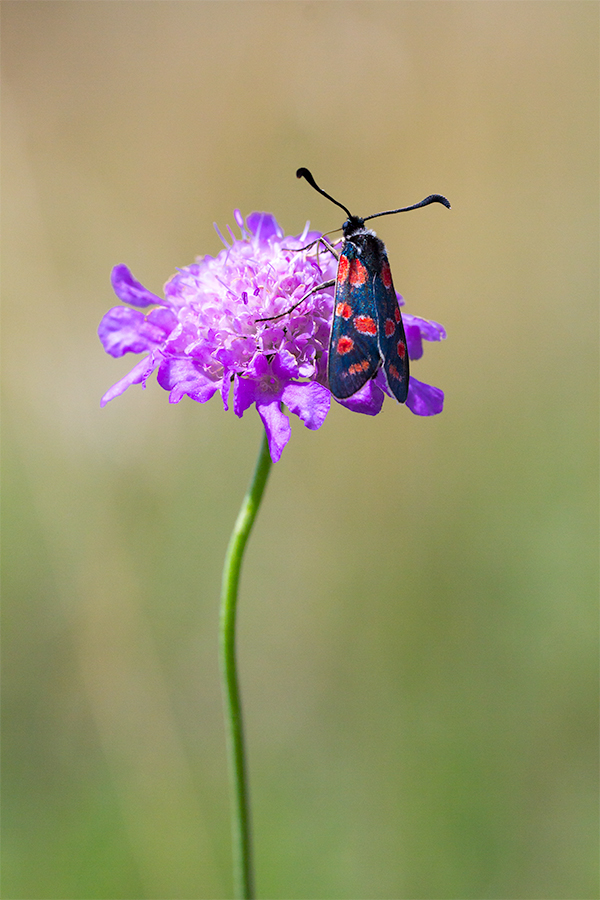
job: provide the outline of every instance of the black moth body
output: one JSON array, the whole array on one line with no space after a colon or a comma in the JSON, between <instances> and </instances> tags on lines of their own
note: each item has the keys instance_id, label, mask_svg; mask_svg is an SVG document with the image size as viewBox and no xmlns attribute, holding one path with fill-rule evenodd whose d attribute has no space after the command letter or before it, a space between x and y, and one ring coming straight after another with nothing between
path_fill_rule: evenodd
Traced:
<instances>
[{"instance_id":1,"label":"black moth body","mask_svg":"<svg viewBox=\"0 0 600 900\"><path fill-rule=\"evenodd\" d=\"M346 207L319 187L308 169L302 167L295 172L298 178L304 177L314 189L345 211L348 217L342 228L344 243L339 257L335 289L334 310L328 358L328 378L331 392L340 401L355 395L382 367L388 388L395 398L402 403L406 402L409 386L409 360L405 331L399 306L393 283L385 245L364 223L369 219L410 210L438 202L450 209L450 202L443 195L434 194L411 206L383 212L362 218L352 215ZM310 293L320 289L315 287Z\"/></svg>"},{"instance_id":2,"label":"black moth body","mask_svg":"<svg viewBox=\"0 0 600 900\"><path fill-rule=\"evenodd\" d=\"M353 395L382 368L389 389L399 402L405 402L409 384L409 363L405 333L400 310L393 283L385 245L358 217L350 217L343 226L344 243L338 264L333 318L328 361L328 378L331 391L336 398L345 399Z\"/></svg>"}]
</instances>

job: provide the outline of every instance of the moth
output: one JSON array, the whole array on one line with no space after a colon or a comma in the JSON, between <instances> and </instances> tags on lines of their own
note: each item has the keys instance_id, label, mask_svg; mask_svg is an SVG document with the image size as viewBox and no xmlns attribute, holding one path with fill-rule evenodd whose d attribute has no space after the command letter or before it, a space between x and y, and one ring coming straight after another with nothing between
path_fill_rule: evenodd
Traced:
<instances>
[{"instance_id":1,"label":"moth","mask_svg":"<svg viewBox=\"0 0 600 900\"><path fill-rule=\"evenodd\" d=\"M336 279L316 286L290 309L296 308L311 294L335 285L335 299L328 358L328 379L331 392L338 399L343 400L355 394L382 369L390 392L401 403L406 402L409 385L409 355L403 321L393 282L385 244L373 231L365 226L365 222L378 217L416 209L434 203L440 203L449 209L451 204L444 196L434 193L416 204L363 217L355 216L342 204L320 188L308 168L299 168L296 173L297 178L305 178L316 191L344 210L348 217L342 226L343 244L339 253L323 238L318 239L338 260Z\"/></svg>"}]
</instances>

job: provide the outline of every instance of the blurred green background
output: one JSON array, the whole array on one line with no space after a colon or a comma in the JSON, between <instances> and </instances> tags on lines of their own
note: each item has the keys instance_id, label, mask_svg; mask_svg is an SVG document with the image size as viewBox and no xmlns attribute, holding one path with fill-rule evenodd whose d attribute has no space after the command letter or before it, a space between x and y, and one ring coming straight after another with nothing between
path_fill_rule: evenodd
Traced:
<instances>
[{"instance_id":1,"label":"blurred green background","mask_svg":"<svg viewBox=\"0 0 600 900\"><path fill-rule=\"evenodd\" d=\"M448 342L429 346L413 373L447 392L444 415L420 420L388 400L381 415L368 419L335 405L320 432L310 432L294 419L292 440L274 469L247 558L241 591L239 649L251 774L258 894L262 898L597 898L596 503L598 232L598 4L581 2L19 2L3 2L4 504L4 898L227 898L231 894L228 795L217 659L217 606L222 555L260 444L261 423L253 409L240 421L217 400L171 406L153 378L145 392L136 386L101 412L98 399L134 362L105 356L95 334L99 319L116 302L108 280L112 265L122 262L157 293L176 268L222 248L211 222L233 224L232 209L273 211L288 233L340 226L340 213L293 176L298 165L309 166L325 189L363 216L442 191L454 205L381 220L395 278L409 311L444 323Z\"/></svg>"}]
</instances>

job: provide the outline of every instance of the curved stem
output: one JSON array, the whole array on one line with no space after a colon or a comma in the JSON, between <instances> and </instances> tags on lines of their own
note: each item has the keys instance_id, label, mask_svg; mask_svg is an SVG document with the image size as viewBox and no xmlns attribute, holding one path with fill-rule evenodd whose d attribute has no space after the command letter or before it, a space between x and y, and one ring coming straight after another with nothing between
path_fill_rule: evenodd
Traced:
<instances>
[{"instance_id":1,"label":"curved stem","mask_svg":"<svg viewBox=\"0 0 600 900\"><path fill-rule=\"evenodd\" d=\"M220 618L220 659L229 767L230 787L232 794L232 831L235 895L238 900L250 900L254 897L249 804L244 747L242 713L236 665L235 644L236 612L239 579L244 550L259 508L271 466L267 437L265 432L253 477L239 512L228 546L223 569Z\"/></svg>"}]
</instances>

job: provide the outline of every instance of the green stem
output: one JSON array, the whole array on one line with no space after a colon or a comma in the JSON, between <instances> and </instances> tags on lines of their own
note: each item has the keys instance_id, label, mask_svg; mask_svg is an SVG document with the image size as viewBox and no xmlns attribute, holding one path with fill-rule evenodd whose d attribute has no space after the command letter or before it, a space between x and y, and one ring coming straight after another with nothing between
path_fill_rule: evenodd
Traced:
<instances>
[{"instance_id":1,"label":"green stem","mask_svg":"<svg viewBox=\"0 0 600 900\"><path fill-rule=\"evenodd\" d=\"M223 568L220 621L220 658L232 804L231 812L235 895L238 900L250 900L254 897L249 804L244 747L242 713L236 665L235 638L237 597L241 566L245 547L258 511L271 467L267 437L265 433L253 477L239 512L229 543Z\"/></svg>"}]
</instances>

